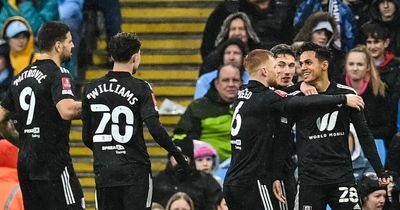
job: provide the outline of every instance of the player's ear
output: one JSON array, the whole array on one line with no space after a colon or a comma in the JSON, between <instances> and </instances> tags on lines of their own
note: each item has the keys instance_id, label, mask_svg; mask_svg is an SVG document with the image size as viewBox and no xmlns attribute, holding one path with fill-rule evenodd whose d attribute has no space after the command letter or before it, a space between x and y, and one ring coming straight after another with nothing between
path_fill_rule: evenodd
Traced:
<instances>
[{"instance_id":1,"label":"player's ear","mask_svg":"<svg viewBox=\"0 0 400 210\"><path fill-rule=\"evenodd\" d=\"M62 43L59 41L57 41L54 46L55 51L57 52L61 52L62 50Z\"/></svg>"},{"instance_id":2,"label":"player's ear","mask_svg":"<svg viewBox=\"0 0 400 210\"><path fill-rule=\"evenodd\" d=\"M329 65L328 61L325 60L321 62L323 63L320 65L322 65L322 69L324 70L328 70L329 66Z\"/></svg>"}]
</instances>

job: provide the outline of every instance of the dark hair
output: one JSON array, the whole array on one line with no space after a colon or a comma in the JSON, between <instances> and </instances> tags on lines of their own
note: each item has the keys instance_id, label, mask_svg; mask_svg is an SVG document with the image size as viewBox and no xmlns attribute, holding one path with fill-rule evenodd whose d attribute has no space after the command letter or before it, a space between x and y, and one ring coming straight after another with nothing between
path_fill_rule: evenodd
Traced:
<instances>
[{"instance_id":1,"label":"dark hair","mask_svg":"<svg viewBox=\"0 0 400 210\"><path fill-rule=\"evenodd\" d=\"M128 62L132 56L134 54L139 52L141 45L141 43L135 33L127 32L120 32L112 37L110 41L108 46L108 50L114 61L119 62Z\"/></svg>"},{"instance_id":2,"label":"dark hair","mask_svg":"<svg viewBox=\"0 0 400 210\"><path fill-rule=\"evenodd\" d=\"M240 78L242 79L242 73L240 69L241 68L233 64L229 63L230 64L224 64L220 66L219 67L217 71L217 74L215 80L218 80L220 76L221 69L225 67L230 66L233 68L238 70L240 74ZM210 82L213 83L213 82L214 81Z\"/></svg>"},{"instance_id":3,"label":"dark hair","mask_svg":"<svg viewBox=\"0 0 400 210\"><path fill-rule=\"evenodd\" d=\"M227 47L232 46L230 45L235 45L239 47L242 53L243 59L247 54L247 49L245 45L240 39L236 38L229 38L220 44L218 48L219 52L219 55L221 59L221 63L223 63L224 54Z\"/></svg>"},{"instance_id":4,"label":"dark hair","mask_svg":"<svg viewBox=\"0 0 400 210\"><path fill-rule=\"evenodd\" d=\"M370 194L378 190L386 190L386 187L384 186L380 186L378 180L378 178L376 174L372 172L368 172L363 174L358 183L358 191L362 202L365 202L369 194Z\"/></svg>"},{"instance_id":5,"label":"dark hair","mask_svg":"<svg viewBox=\"0 0 400 210\"><path fill-rule=\"evenodd\" d=\"M371 37L375 39L386 39L390 38L390 33L388 29L377 23L365 23L361 28L361 30L366 39L369 37Z\"/></svg>"},{"instance_id":6,"label":"dark hair","mask_svg":"<svg viewBox=\"0 0 400 210\"><path fill-rule=\"evenodd\" d=\"M67 33L70 32L70 28L66 24L56 21L51 21L44 24L43 24L38 33L38 44L40 51L44 51L47 52L51 51L53 47L57 41L64 41L67 37Z\"/></svg>"},{"instance_id":7,"label":"dark hair","mask_svg":"<svg viewBox=\"0 0 400 210\"><path fill-rule=\"evenodd\" d=\"M273 57L276 58L279 56L277 55L282 55L286 54L290 55L294 57L296 57L293 49L290 45L284 44L279 44L272 47L270 51L273 53Z\"/></svg>"},{"instance_id":8,"label":"dark hair","mask_svg":"<svg viewBox=\"0 0 400 210\"><path fill-rule=\"evenodd\" d=\"M299 56L304 52L308 51L312 51L316 53L315 54L316 58L320 61L328 61L328 63L330 63L332 58L331 51L326 47L315 44L311 42L305 42L297 51L297 56Z\"/></svg>"}]
</instances>

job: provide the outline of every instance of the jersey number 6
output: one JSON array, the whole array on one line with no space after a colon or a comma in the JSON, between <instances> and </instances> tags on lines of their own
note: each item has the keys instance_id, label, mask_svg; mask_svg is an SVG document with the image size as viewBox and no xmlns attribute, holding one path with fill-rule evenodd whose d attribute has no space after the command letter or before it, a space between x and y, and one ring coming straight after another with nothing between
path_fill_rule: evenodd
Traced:
<instances>
[{"instance_id":1,"label":"jersey number 6","mask_svg":"<svg viewBox=\"0 0 400 210\"><path fill-rule=\"evenodd\" d=\"M125 106L119 106L114 108L110 114L110 109L107 105L101 104L92 104L90 107L92 112L98 112L103 113L102 117L93 137L93 142L111 142L113 138L120 143L126 143L132 138L133 134L134 115L130 109ZM125 115L126 124L125 127L125 134L122 135L119 130L119 117L121 114ZM111 118L112 123L111 126L111 134L104 134L105 129Z\"/></svg>"},{"instance_id":2,"label":"jersey number 6","mask_svg":"<svg viewBox=\"0 0 400 210\"><path fill-rule=\"evenodd\" d=\"M236 136L238 134L241 127L242 122L242 118L240 114L239 115L239 111L242 106L244 102L245 101L240 101L236 107L233 115L232 126L231 130L231 134L232 136ZM235 121L236 123L235 128L234 125Z\"/></svg>"}]
</instances>

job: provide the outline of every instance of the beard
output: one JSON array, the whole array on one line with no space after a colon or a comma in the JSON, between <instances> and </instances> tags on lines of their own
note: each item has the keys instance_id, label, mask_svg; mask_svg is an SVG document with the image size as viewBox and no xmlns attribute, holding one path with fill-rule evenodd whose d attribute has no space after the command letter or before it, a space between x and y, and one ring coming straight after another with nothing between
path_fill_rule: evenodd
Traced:
<instances>
[{"instance_id":1,"label":"beard","mask_svg":"<svg viewBox=\"0 0 400 210\"><path fill-rule=\"evenodd\" d=\"M62 54L61 53L60 60L61 58L61 63L69 62L71 59L71 53L70 55Z\"/></svg>"}]
</instances>

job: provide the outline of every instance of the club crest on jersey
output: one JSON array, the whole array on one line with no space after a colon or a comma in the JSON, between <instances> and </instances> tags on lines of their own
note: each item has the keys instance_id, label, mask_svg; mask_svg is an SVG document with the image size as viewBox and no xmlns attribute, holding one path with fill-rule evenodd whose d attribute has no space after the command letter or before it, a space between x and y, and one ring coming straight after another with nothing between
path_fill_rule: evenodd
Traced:
<instances>
[{"instance_id":1,"label":"club crest on jersey","mask_svg":"<svg viewBox=\"0 0 400 210\"><path fill-rule=\"evenodd\" d=\"M62 94L66 94L73 95L72 90L71 91L72 87L71 83L70 78L66 77L62 77L61 79L62 87Z\"/></svg>"},{"instance_id":2,"label":"club crest on jersey","mask_svg":"<svg viewBox=\"0 0 400 210\"><path fill-rule=\"evenodd\" d=\"M275 90L274 92L280 96L282 97L286 97L288 94L285 92L281 90Z\"/></svg>"}]
</instances>

